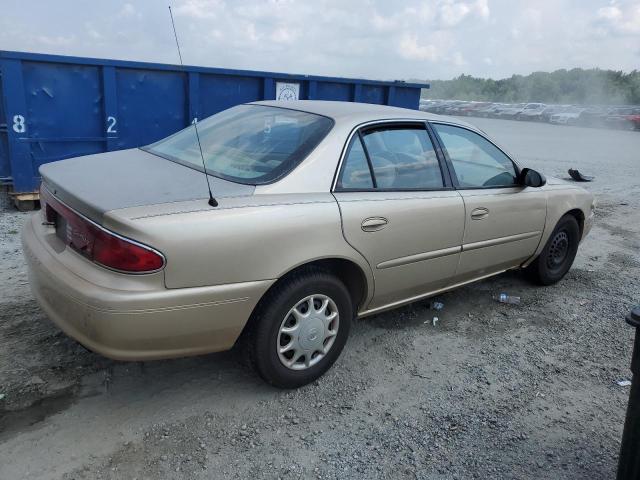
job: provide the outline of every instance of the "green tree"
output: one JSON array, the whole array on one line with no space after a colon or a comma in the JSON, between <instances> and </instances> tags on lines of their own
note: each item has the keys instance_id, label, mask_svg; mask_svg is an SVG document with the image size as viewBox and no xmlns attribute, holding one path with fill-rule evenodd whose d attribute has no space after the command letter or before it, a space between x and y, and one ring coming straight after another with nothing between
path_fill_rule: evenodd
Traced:
<instances>
[{"instance_id":1,"label":"green tree","mask_svg":"<svg viewBox=\"0 0 640 480\"><path fill-rule=\"evenodd\" d=\"M640 104L640 71L635 70L628 73L610 70L574 68L570 70L562 69L551 72L535 72L526 76L516 75L501 80L485 79L463 74L451 80L435 80L430 82L431 88L422 92L423 98L455 99L506 102L533 102L587 104Z\"/></svg>"}]
</instances>

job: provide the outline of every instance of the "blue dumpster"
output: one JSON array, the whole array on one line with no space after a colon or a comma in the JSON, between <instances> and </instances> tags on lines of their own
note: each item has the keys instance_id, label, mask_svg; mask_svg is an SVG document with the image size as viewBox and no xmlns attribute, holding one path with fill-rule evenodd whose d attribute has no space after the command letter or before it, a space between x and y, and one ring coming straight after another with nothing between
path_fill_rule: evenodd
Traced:
<instances>
[{"instance_id":1,"label":"blue dumpster","mask_svg":"<svg viewBox=\"0 0 640 480\"><path fill-rule=\"evenodd\" d=\"M196 117L203 118L240 103L266 99L309 99L355 101L418 109L421 90L429 85L396 81L390 82L277 73L161 64L0 51L0 183L10 184L15 193L35 192L39 184L38 167L43 163L94 153L135 147L151 143L185 127Z\"/></svg>"}]
</instances>

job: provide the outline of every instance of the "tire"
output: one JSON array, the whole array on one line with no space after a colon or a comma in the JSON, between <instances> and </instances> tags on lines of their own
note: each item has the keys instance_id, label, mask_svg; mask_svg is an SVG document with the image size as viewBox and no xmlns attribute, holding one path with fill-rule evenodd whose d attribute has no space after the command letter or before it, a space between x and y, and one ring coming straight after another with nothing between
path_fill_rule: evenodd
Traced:
<instances>
[{"instance_id":1,"label":"tire","mask_svg":"<svg viewBox=\"0 0 640 480\"><path fill-rule=\"evenodd\" d=\"M540 255L527 267L526 272L531 280L541 285L551 285L558 282L564 277L571 267L576 255L580 239L580 229L577 221L574 216L567 214L561 218L548 240Z\"/></svg>"},{"instance_id":2,"label":"tire","mask_svg":"<svg viewBox=\"0 0 640 480\"><path fill-rule=\"evenodd\" d=\"M268 383L274 386L287 389L300 387L314 381L325 373L333 364L339 356L347 340L354 312L349 292L343 283L333 275L323 270L313 268L293 275L273 287L259 303L250 321L246 345L246 351L253 369ZM279 353L279 346L296 345L284 353ZM325 328L329 324L329 330L337 330L335 334L329 338L320 338L329 334ZM281 330L304 329L291 336ZM299 317L309 313L310 300L314 306L314 310L309 317ZM322 311L318 310L327 298L327 308ZM305 352L296 362L293 358L301 352ZM328 320L334 312L338 315L332 320ZM298 317L293 313L294 309L298 312Z\"/></svg>"}]
</instances>

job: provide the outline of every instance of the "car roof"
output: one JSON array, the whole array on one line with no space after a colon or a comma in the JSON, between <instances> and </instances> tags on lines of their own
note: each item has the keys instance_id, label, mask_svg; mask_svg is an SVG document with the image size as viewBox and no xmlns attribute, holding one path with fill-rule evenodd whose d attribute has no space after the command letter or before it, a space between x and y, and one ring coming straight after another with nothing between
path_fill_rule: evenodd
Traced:
<instances>
[{"instance_id":1,"label":"car roof","mask_svg":"<svg viewBox=\"0 0 640 480\"><path fill-rule=\"evenodd\" d=\"M312 113L329 117L337 121L357 124L369 121L378 120L411 119L439 121L444 121L461 125L477 130L478 128L456 118L434 114L422 111L384 105L343 101L305 100L286 101L270 100L253 102L249 104L261 105L284 108Z\"/></svg>"}]
</instances>

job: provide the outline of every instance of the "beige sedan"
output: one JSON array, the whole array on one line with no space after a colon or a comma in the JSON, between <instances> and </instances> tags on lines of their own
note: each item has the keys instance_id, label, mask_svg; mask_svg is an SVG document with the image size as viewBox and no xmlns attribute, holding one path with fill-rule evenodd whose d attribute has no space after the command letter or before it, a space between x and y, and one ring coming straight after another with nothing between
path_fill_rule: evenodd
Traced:
<instances>
[{"instance_id":1,"label":"beige sedan","mask_svg":"<svg viewBox=\"0 0 640 480\"><path fill-rule=\"evenodd\" d=\"M279 387L297 387L318 378L335 362L346 342L352 320L416 301L508 270L524 268L533 281L547 285L560 281L572 265L579 243L590 230L594 216L594 199L586 190L521 167L475 127L453 119L411 110L366 104L319 101L265 102L235 106L147 147L71 159L42 166L41 212L33 215L22 235L32 291L45 312L62 330L92 350L119 360L143 360L183 356L225 350L241 341L258 373L268 382Z\"/></svg>"}]
</instances>

